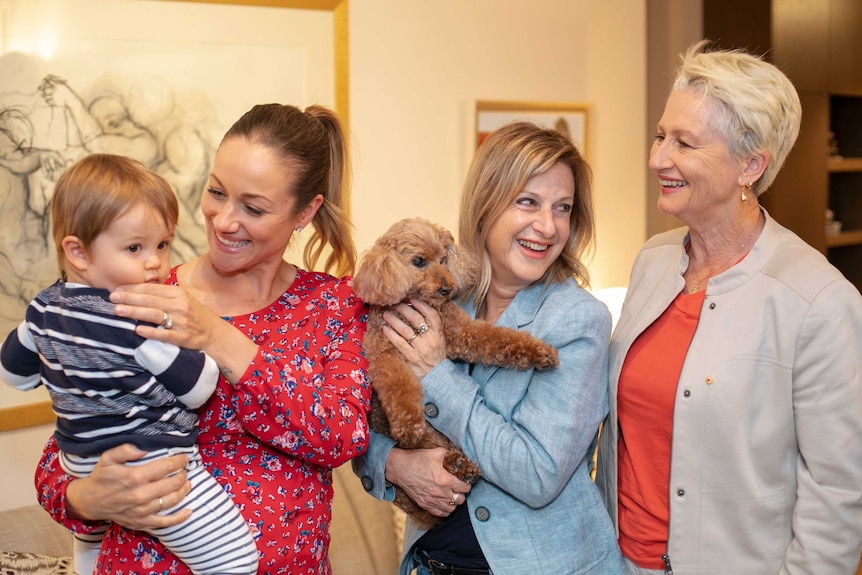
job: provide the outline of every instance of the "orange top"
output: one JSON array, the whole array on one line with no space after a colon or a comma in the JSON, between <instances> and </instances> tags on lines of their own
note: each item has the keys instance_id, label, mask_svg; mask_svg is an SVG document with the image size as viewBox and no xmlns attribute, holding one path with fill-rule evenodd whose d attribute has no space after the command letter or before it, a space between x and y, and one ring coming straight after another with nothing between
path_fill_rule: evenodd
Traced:
<instances>
[{"instance_id":1,"label":"orange top","mask_svg":"<svg viewBox=\"0 0 862 575\"><path fill-rule=\"evenodd\" d=\"M688 349L696 329L705 294L704 290L691 295L681 293L657 320L634 341L626 357L619 380L617 406L620 430L618 450L619 486L619 541L623 554L641 568L663 570L665 565L660 556L667 551L669 516L669 479L674 407L677 385Z\"/></svg>"}]
</instances>

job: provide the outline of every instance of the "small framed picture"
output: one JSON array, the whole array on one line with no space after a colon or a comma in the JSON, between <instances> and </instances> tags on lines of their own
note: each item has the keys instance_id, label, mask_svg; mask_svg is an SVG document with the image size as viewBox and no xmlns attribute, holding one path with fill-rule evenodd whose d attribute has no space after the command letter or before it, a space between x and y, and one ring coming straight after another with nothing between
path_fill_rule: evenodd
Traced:
<instances>
[{"instance_id":1,"label":"small framed picture","mask_svg":"<svg viewBox=\"0 0 862 575\"><path fill-rule=\"evenodd\" d=\"M553 129L568 137L576 146L584 157L588 157L587 127L589 106L581 104L525 102L491 101L477 101L476 106L476 135L475 144L477 148L491 132L504 125L517 121L528 121L547 129Z\"/></svg>"}]
</instances>

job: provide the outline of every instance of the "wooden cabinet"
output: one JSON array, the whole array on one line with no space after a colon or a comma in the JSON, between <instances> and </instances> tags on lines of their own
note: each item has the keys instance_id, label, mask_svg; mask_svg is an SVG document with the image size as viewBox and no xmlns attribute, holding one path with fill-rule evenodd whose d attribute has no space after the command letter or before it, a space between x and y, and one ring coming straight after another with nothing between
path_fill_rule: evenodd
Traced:
<instances>
[{"instance_id":1,"label":"wooden cabinet","mask_svg":"<svg viewBox=\"0 0 862 575\"><path fill-rule=\"evenodd\" d=\"M823 64L829 61L830 47L830 21L831 13L829 0L780 0L771 4L771 43L774 64L787 74L799 91L809 91L828 92L830 67Z\"/></svg>"},{"instance_id":2,"label":"wooden cabinet","mask_svg":"<svg viewBox=\"0 0 862 575\"><path fill-rule=\"evenodd\" d=\"M826 239L827 256L858 287L862 286L862 97L831 95L830 99L830 129L835 135L838 155L827 159L828 184L828 204L836 220L841 223L840 232L827 234ZM858 14L862 19L862 10Z\"/></svg>"},{"instance_id":3,"label":"wooden cabinet","mask_svg":"<svg viewBox=\"0 0 862 575\"><path fill-rule=\"evenodd\" d=\"M832 0L823 3L830 7L829 72L830 83L829 90L834 93L862 95L862 38L860 38L860 23L862 23L862 3L857 0ZM810 3L815 0L806 0Z\"/></svg>"},{"instance_id":4,"label":"wooden cabinet","mask_svg":"<svg viewBox=\"0 0 862 575\"><path fill-rule=\"evenodd\" d=\"M769 190L760 197L760 202L779 223L792 230L805 241L822 252L826 252L825 214L828 207L829 181L826 170L828 153L827 136L829 129L829 97L824 93L799 91L803 112L802 123L797 141Z\"/></svg>"},{"instance_id":5,"label":"wooden cabinet","mask_svg":"<svg viewBox=\"0 0 862 575\"><path fill-rule=\"evenodd\" d=\"M821 252L862 291L862 33L862 3L858 0L703 0L704 36L725 48L743 48L766 57L787 74L799 91L803 112L799 139L771 188L760 200L774 218ZM840 232L827 233L827 208L841 224ZM830 153L830 136L834 136L838 154Z\"/></svg>"}]
</instances>

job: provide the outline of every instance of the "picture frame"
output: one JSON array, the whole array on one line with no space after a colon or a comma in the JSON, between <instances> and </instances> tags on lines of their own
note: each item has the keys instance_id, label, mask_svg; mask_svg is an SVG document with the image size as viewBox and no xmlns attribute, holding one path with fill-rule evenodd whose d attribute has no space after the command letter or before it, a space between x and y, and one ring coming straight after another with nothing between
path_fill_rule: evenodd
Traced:
<instances>
[{"instance_id":1,"label":"picture frame","mask_svg":"<svg viewBox=\"0 0 862 575\"><path fill-rule=\"evenodd\" d=\"M475 125L475 148L479 147L484 139L494 130L515 121L528 121L545 128L560 131L571 140L585 158L589 158L588 126L590 109L588 105L579 103L496 101L481 100L476 102Z\"/></svg>"},{"instance_id":2,"label":"picture frame","mask_svg":"<svg viewBox=\"0 0 862 575\"><path fill-rule=\"evenodd\" d=\"M315 14L329 13L331 17L331 43L323 49L317 47L329 43L324 38L320 43L284 49L284 53L291 56L305 49L314 63L331 58L332 79L314 83L313 89L319 85L331 84L331 101L323 103L332 107L339 115L347 131L349 122L348 0L165 0L153 3L151 10L161 11L160 3L169 11L173 7L198 5L212 15L211 27L230 31L236 27L236 14L243 16L246 9L264 8L294 10L290 17L319 19ZM22 3L15 0L0 0L0 7L9 8L0 13L6 54L17 49L9 39L19 37L27 41L39 41L38 32L31 32L29 22L41 23L62 20L68 7L50 0ZM45 388L29 392L21 392L0 384L0 432L54 422L55 417ZM26 303L35 294L36 286L47 287L45 277L53 271L46 268L33 276L33 267L27 261L17 264L13 261L4 275L17 283L11 287L4 285L0 291L5 299L0 302L2 337L22 319ZM165 31L145 26L125 28L112 27L90 37L86 36L74 37L73 49L86 48L93 43L104 42L104 56L78 58L87 62L88 71L98 69L114 51L136 42L149 47L159 47L168 41L166 31L176 24L167 17ZM25 218L17 218L13 223L22 228L21 237L30 242L41 240L40 246L39 265L54 259L51 250L50 229L46 228L45 201L31 207L25 195ZM16 136L26 121L39 121L32 106L30 117L17 115L13 122L7 119L6 136ZM92 87L82 79L69 78L68 86L84 100L90 102ZM12 254L29 252L14 243L17 237L7 230L2 241L14 241L0 250ZM12 96L29 96L45 108L37 90L31 87L39 84L29 81L27 90L17 89ZM8 26L5 19L10 14L24 20L23 32ZM256 38L246 45L256 56L267 47ZM209 50L229 55L231 48L226 41L224 46L208 45ZM104 6L113 10L121 10L120 1L112 0ZM231 121L238 116L235 108L223 117ZM165 53L166 63L175 64L173 54ZM4 76L4 90L11 93L8 76ZM28 76L29 80L41 78L46 70L39 69L39 75ZM211 132L217 134L223 133L225 126L219 126ZM276 100L270 95L256 93L256 97ZM25 190L31 195L33 187L27 182ZM3 256L3 260L9 262L13 257ZM138 63L137 58L129 58L129 62ZM16 63L23 60L21 56L16 55ZM51 282L57 277L54 268ZM17 70L16 66L7 66L7 69ZM284 101L289 101L294 96L286 96ZM188 49L189 42L179 48ZM233 18L228 17L228 5ZM242 45L237 45L236 50L244 49ZM33 53L41 55L34 46ZM249 106L243 103L242 112ZM8 137L4 141L8 143L13 140ZM122 0L133 3L138 0ZM15 54L27 54L26 50ZM30 143L38 141L31 137ZM83 12L80 17L87 19ZM32 143L34 149L40 147Z\"/></svg>"}]
</instances>

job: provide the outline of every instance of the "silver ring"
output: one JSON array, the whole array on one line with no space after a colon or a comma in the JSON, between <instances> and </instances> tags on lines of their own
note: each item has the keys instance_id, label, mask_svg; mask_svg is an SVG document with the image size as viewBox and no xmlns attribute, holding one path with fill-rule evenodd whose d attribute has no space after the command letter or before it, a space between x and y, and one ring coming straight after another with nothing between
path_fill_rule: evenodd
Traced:
<instances>
[{"instance_id":1,"label":"silver ring","mask_svg":"<svg viewBox=\"0 0 862 575\"><path fill-rule=\"evenodd\" d=\"M418 335L418 333L414 333L406 340L408 344L412 343L416 338Z\"/></svg>"},{"instance_id":2,"label":"silver ring","mask_svg":"<svg viewBox=\"0 0 862 575\"><path fill-rule=\"evenodd\" d=\"M422 334L428 331L429 330L429 326L426 322L422 322L418 327L416 331L417 334Z\"/></svg>"},{"instance_id":3,"label":"silver ring","mask_svg":"<svg viewBox=\"0 0 862 575\"><path fill-rule=\"evenodd\" d=\"M454 494L452 500L447 503L451 506L456 506L457 504L457 494Z\"/></svg>"},{"instance_id":4,"label":"silver ring","mask_svg":"<svg viewBox=\"0 0 862 575\"><path fill-rule=\"evenodd\" d=\"M165 329L171 329L173 324L171 315L166 311L164 311L163 314L163 319L160 325Z\"/></svg>"},{"instance_id":5,"label":"silver ring","mask_svg":"<svg viewBox=\"0 0 862 575\"><path fill-rule=\"evenodd\" d=\"M159 511L162 511L163 509L163 498L161 497L160 496L158 500L159 506Z\"/></svg>"}]
</instances>

